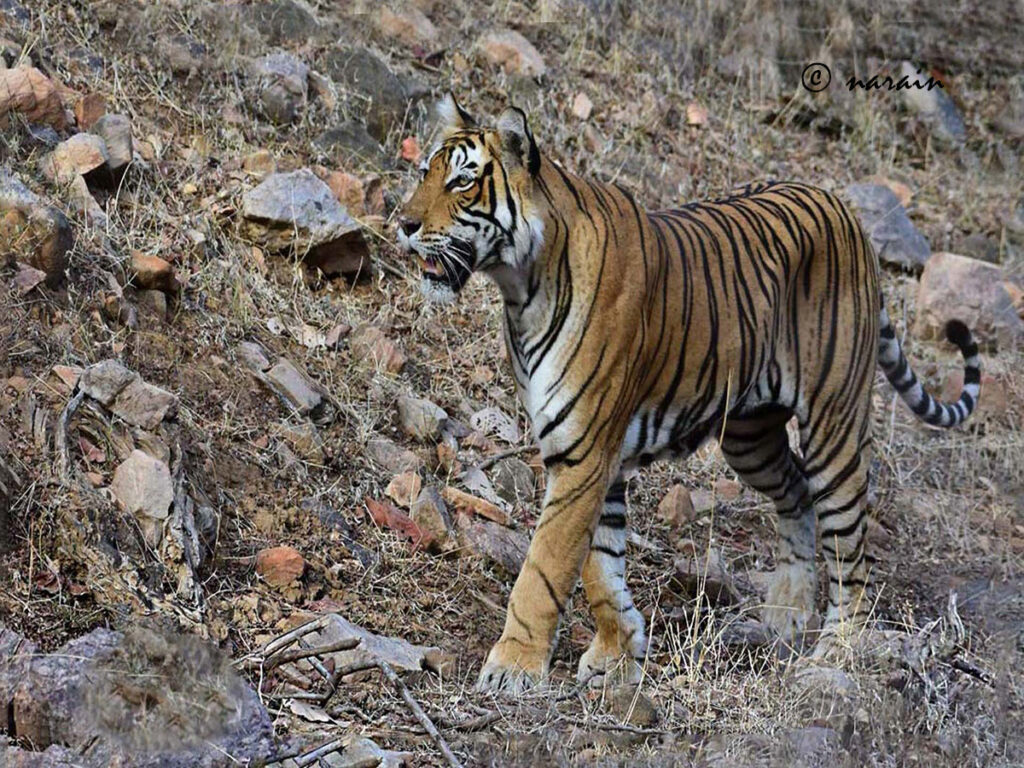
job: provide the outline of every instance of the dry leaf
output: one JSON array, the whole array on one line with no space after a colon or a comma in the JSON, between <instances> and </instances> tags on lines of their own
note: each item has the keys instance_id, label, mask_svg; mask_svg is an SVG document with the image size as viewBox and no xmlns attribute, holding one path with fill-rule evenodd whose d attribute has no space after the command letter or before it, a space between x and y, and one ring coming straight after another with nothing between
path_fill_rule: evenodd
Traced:
<instances>
[{"instance_id":1,"label":"dry leaf","mask_svg":"<svg viewBox=\"0 0 1024 768\"><path fill-rule=\"evenodd\" d=\"M428 548L436 544L434 537L414 522L410 517L393 505L387 502L381 502L366 496L364 501L367 509L374 522L380 527L389 529L410 540L412 544L413 551L424 548Z\"/></svg>"}]
</instances>

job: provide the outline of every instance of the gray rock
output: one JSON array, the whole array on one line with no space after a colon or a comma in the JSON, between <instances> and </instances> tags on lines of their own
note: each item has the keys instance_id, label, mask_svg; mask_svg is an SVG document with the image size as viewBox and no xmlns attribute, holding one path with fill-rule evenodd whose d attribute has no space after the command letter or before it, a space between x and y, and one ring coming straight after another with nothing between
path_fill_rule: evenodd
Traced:
<instances>
[{"instance_id":1,"label":"gray rock","mask_svg":"<svg viewBox=\"0 0 1024 768\"><path fill-rule=\"evenodd\" d=\"M927 242L910 221L898 198L889 188L878 184L852 184L845 189L846 193L853 203L880 261L898 266L908 271L919 272L932 254Z\"/></svg>"},{"instance_id":2,"label":"gray rock","mask_svg":"<svg viewBox=\"0 0 1024 768\"><path fill-rule=\"evenodd\" d=\"M400 427L406 435L422 442L435 441L440 438L441 430L448 417L447 411L428 400L405 396L400 396L397 401L397 405Z\"/></svg>"},{"instance_id":3,"label":"gray rock","mask_svg":"<svg viewBox=\"0 0 1024 768\"><path fill-rule=\"evenodd\" d=\"M259 31L271 45L300 45L305 43L311 38L319 34L321 26L314 15L305 5L293 0L276 0L276 1L254 3L251 7L252 20Z\"/></svg>"},{"instance_id":4,"label":"gray rock","mask_svg":"<svg viewBox=\"0 0 1024 768\"><path fill-rule=\"evenodd\" d=\"M120 391L111 407L113 413L131 424L152 430L156 428L164 419L173 414L177 407L177 396L151 384L145 382L137 376Z\"/></svg>"},{"instance_id":5,"label":"gray rock","mask_svg":"<svg viewBox=\"0 0 1024 768\"><path fill-rule=\"evenodd\" d=\"M297 57L287 53L278 52L267 55L253 62L249 70L258 82L259 99L264 113L275 124L286 124L292 122L307 103L309 67Z\"/></svg>"},{"instance_id":6,"label":"gray rock","mask_svg":"<svg viewBox=\"0 0 1024 768\"><path fill-rule=\"evenodd\" d=\"M994 264L1000 264L1000 246L997 240L982 233L972 233L963 239L957 248L957 252L976 259Z\"/></svg>"},{"instance_id":7,"label":"gray rock","mask_svg":"<svg viewBox=\"0 0 1024 768\"><path fill-rule=\"evenodd\" d=\"M492 473L492 477L498 496L511 504L521 504L533 502L536 489L536 478L532 469L526 463L515 457L510 457L497 462Z\"/></svg>"},{"instance_id":8,"label":"gray rock","mask_svg":"<svg viewBox=\"0 0 1024 768\"><path fill-rule=\"evenodd\" d=\"M372 165L384 164L387 159L383 148L378 141L369 134L364 124L351 121L326 130L314 140L314 146L321 152L337 156L339 164L343 167L353 167L361 164Z\"/></svg>"},{"instance_id":9,"label":"gray rock","mask_svg":"<svg viewBox=\"0 0 1024 768\"><path fill-rule=\"evenodd\" d=\"M293 248L299 253L308 255L316 248L337 242L353 234L361 236L359 225L333 195L329 187L307 168L292 172L272 174L243 196L242 215L247 221L249 235L272 251L283 251Z\"/></svg>"},{"instance_id":10,"label":"gray rock","mask_svg":"<svg viewBox=\"0 0 1024 768\"><path fill-rule=\"evenodd\" d=\"M47 274L47 286L56 287L62 281L67 262L67 253L73 245L73 235L67 219L61 211L45 204L15 176L0 168L0 257L10 256Z\"/></svg>"},{"instance_id":11,"label":"gray rock","mask_svg":"<svg viewBox=\"0 0 1024 768\"><path fill-rule=\"evenodd\" d=\"M415 453L398 445L392 441L385 438L376 438L368 441L366 449L366 456L374 463L393 473L418 470L423 464L423 460Z\"/></svg>"},{"instance_id":12,"label":"gray rock","mask_svg":"<svg viewBox=\"0 0 1024 768\"><path fill-rule=\"evenodd\" d=\"M206 67L207 51L204 45L189 34L179 34L169 37L158 36L155 49L156 56L176 75L190 76L201 71Z\"/></svg>"},{"instance_id":13,"label":"gray rock","mask_svg":"<svg viewBox=\"0 0 1024 768\"><path fill-rule=\"evenodd\" d=\"M410 517L422 529L432 535L435 540L442 543L447 540L453 530L452 520L443 498L437 489L427 485L420 492L410 509Z\"/></svg>"},{"instance_id":14,"label":"gray rock","mask_svg":"<svg viewBox=\"0 0 1024 768\"><path fill-rule=\"evenodd\" d=\"M427 669L438 670L443 663L443 656L437 647L412 644L401 638L379 635L349 621L338 614L327 614L323 617L324 627L307 635L307 640L314 647L324 646L348 639L359 639L360 643L354 648L323 655L324 661L333 660L335 669L348 664L386 662L399 672L417 672Z\"/></svg>"},{"instance_id":15,"label":"gray rock","mask_svg":"<svg viewBox=\"0 0 1024 768\"><path fill-rule=\"evenodd\" d=\"M282 399L302 415L308 414L318 407L322 401L322 397L297 366L288 359L283 358L266 373L267 379Z\"/></svg>"},{"instance_id":16,"label":"gray rock","mask_svg":"<svg viewBox=\"0 0 1024 768\"><path fill-rule=\"evenodd\" d=\"M839 734L831 728L816 726L811 726L785 732L776 750L775 759L785 761L776 764L792 766L796 768L825 766L833 765L833 758L837 757L842 749L842 740Z\"/></svg>"},{"instance_id":17,"label":"gray rock","mask_svg":"<svg viewBox=\"0 0 1024 768\"><path fill-rule=\"evenodd\" d=\"M68 643L56 653L37 655L18 684L11 713L15 734L62 761L70 758L61 746L89 744L89 749L66 764L92 768L120 765L138 768L224 768L240 764L263 764L273 749L273 725L255 693L234 672L216 648L194 637L134 628L123 634L99 628ZM41 762L37 765L63 765L59 762Z\"/></svg>"},{"instance_id":18,"label":"gray rock","mask_svg":"<svg viewBox=\"0 0 1024 768\"><path fill-rule=\"evenodd\" d=\"M271 367L271 363L266 354L262 346L254 342L241 342L237 348L237 353L239 360L251 370L255 372L263 372L267 370Z\"/></svg>"},{"instance_id":19,"label":"gray rock","mask_svg":"<svg viewBox=\"0 0 1024 768\"><path fill-rule=\"evenodd\" d=\"M509 576L515 577L519 572L526 558L530 540L526 534L486 520L471 519L468 515L458 515L456 521L460 543L469 551L486 558L503 568Z\"/></svg>"},{"instance_id":20,"label":"gray rock","mask_svg":"<svg viewBox=\"0 0 1024 768\"><path fill-rule=\"evenodd\" d=\"M108 156L108 166L111 172L117 173L122 171L131 162L133 155L133 145L132 126L130 120L126 116L115 114L105 114L96 121L90 129L90 132L100 137L106 145Z\"/></svg>"},{"instance_id":21,"label":"gray rock","mask_svg":"<svg viewBox=\"0 0 1024 768\"><path fill-rule=\"evenodd\" d=\"M127 368L117 360L109 359L90 366L84 370L79 380L79 388L87 395L98 401L106 407L111 407L118 394L130 383L137 378L137 374Z\"/></svg>"},{"instance_id":22,"label":"gray rock","mask_svg":"<svg viewBox=\"0 0 1024 768\"><path fill-rule=\"evenodd\" d=\"M962 118L954 102L944 89L938 87L918 89L914 87L900 90L904 103L909 110L921 116L930 127L934 136L946 143L958 146L963 145L966 139L966 129ZM929 75L925 68L920 70L907 60L901 63L901 78L906 77L910 83L928 81Z\"/></svg>"},{"instance_id":23,"label":"gray rock","mask_svg":"<svg viewBox=\"0 0 1024 768\"><path fill-rule=\"evenodd\" d=\"M409 96L403 83L380 57L364 47L335 48L324 57L322 66L326 74L345 90L356 94L366 101L367 105L363 111L369 133L380 142L385 141L390 131L403 123L409 102Z\"/></svg>"},{"instance_id":24,"label":"gray rock","mask_svg":"<svg viewBox=\"0 0 1024 768\"><path fill-rule=\"evenodd\" d=\"M158 546L162 538L162 522L168 518L174 498L174 487L169 468L164 462L136 449L116 468L110 488L114 496L126 511L138 518L148 544L153 547Z\"/></svg>"}]
</instances>

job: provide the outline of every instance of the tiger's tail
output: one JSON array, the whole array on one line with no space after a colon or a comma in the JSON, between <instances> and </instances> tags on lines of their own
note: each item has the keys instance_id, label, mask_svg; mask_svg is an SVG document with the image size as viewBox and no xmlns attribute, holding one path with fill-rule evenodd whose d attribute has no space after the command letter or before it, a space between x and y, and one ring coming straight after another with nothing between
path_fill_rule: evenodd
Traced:
<instances>
[{"instance_id":1,"label":"tiger's tail","mask_svg":"<svg viewBox=\"0 0 1024 768\"><path fill-rule=\"evenodd\" d=\"M958 347L964 359L964 383L958 400L952 403L940 403L925 389L910 366L884 307L880 311L879 362L888 380L915 414L929 425L947 428L955 427L966 420L977 406L980 391L981 363L978 354L978 347L966 325L958 320L950 320L946 326L946 338Z\"/></svg>"}]
</instances>

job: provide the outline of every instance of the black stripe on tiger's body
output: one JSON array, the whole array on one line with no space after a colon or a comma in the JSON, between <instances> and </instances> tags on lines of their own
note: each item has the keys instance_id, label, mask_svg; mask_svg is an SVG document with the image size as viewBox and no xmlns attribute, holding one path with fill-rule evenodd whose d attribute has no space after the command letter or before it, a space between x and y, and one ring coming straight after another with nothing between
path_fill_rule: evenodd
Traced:
<instances>
[{"instance_id":1,"label":"black stripe on tiger's body","mask_svg":"<svg viewBox=\"0 0 1024 768\"><path fill-rule=\"evenodd\" d=\"M425 162L423 180L401 212L399 241L422 260L428 296L451 300L474 269L494 279L504 299L504 334L519 396L529 416L547 471L546 497L525 565L512 590L504 632L489 654L480 678L481 689L519 691L545 676L561 612L581 576L598 630L579 664L579 679L615 675L635 681L646 646L643 617L634 605L625 580L626 502L624 472L663 457L688 455L710 436L718 437L726 460L746 483L770 497L778 510L779 542L762 618L786 639L802 634L814 614L816 535L820 538L830 578L826 631L859 626L867 614L866 504L870 445L871 390L877 364L914 413L931 425L950 428L966 419L977 404L980 376L977 348L964 324L952 321L946 334L965 356L964 388L955 404L938 403L923 389L907 362L881 301L878 260L852 212L832 193L796 182L755 183L721 200L687 204L673 210L646 212L623 187L578 178L541 154L520 110L506 110L494 130L479 129L449 98L444 138ZM792 452L785 424L796 416L801 451Z\"/></svg>"}]
</instances>

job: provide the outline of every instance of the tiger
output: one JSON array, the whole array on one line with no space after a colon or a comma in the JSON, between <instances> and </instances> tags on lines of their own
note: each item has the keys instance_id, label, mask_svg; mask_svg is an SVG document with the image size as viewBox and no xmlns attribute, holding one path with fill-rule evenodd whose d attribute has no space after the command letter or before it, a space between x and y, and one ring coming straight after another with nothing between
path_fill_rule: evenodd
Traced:
<instances>
[{"instance_id":1,"label":"tiger","mask_svg":"<svg viewBox=\"0 0 1024 768\"><path fill-rule=\"evenodd\" d=\"M964 359L963 389L955 403L939 403L926 391L908 363L885 308L878 259L856 216L834 193L802 183L774 181L750 184L717 200L646 212L623 185L581 178L541 152L522 109L508 107L490 128L481 126L450 94L440 103L440 140L421 163L421 178L397 214L397 244L420 262L422 290L430 300L452 301L475 271L496 282L503 303L503 336L517 391L542 457L546 481L541 514L509 597L503 631L487 655L476 688L515 695L546 681L561 616L580 579L597 630L577 666L579 683L638 682L647 654L646 626L626 582L626 476L659 459L687 457L712 437L739 478L775 503L778 539L761 618L785 642L866 625L869 611L866 507L871 456L871 398L876 365L920 420L937 427L955 427L969 417L978 402L981 364L977 345L965 323L951 319L944 330ZM828 571L828 609L822 626L815 614L817 541ZM792 450L786 424L795 416L800 450Z\"/></svg>"}]
</instances>

